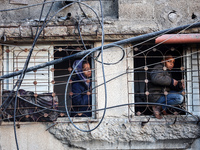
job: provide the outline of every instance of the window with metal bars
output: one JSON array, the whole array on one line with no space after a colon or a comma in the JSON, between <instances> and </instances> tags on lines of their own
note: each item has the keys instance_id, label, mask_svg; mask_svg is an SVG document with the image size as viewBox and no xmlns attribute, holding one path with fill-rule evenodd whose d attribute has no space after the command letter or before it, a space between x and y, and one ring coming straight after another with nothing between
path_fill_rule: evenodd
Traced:
<instances>
[{"instance_id":1,"label":"window with metal bars","mask_svg":"<svg viewBox=\"0 0 200 150\"><path fill-rule=\"evenodd\" d=\"M26 74L21 86L17 97L18 101L17 106L17 113L16 115L19 121L54 121L60 116L66 116L66 113L62 113L54 110L64 111L65 109L64 100L65 102L65 89L68 78L73 68L72 66L75 60L71 60L67 61L51 66L46 67L27 73ZM8 46L2 47L1 60L2 68L1 75L3 75L17 71L22 70L28 54L31 47L31 45L22 45L18 46ZM37 65L59 58L74 54L78 52L82 51L82 47L78 46L66 46L44 45L36 45L35 47L28 67ZM10 93L15 85L17 80L20 76L16 76L3 80L1 85L2 101L4 104L2 108L2 112L4 120L12 120L13 118L14 101L13 97L15 96L16 88L12 94ZM72 86L74 78L77 75L74 73L70 81L68 88L67 98L66 98L69 112L74 111L74 107L72 104L72 98L75 93L72 92ZM89 111L90 110L95 108L95 94L94 90L89 89L90 90L91 103L87 106ZM91 66L91 71L94 67L94 63L91 57L86 58ZM90 80L91 87L94 86L94 71L93 71ZM89 116L82 116L78 114L72 116L85 117L95 117L94 112ZM77 95L81 95L85 94L84 92L82 93L76 93ZM82 107L81 105L75 107ZM92 46L88 46L89 49ZM78 60L82 58L77 58Z\"/></svg>"},{"instance_id":2,"label":"window with metal bars","mask_svg":"<svg viewBox=\"0 0 200 150\"><path fill-rule=\"evenodd\" d=\"M172 77L178 81L181 81L185 83L185 88L183 94L181 90L181 92L184 96L184 100L182 104L177 106L178 107L186 110L195 114L199 114L200 100L199 101L200 96L199 91L200 90L199 86L200 82L199 77L200 70L199 69L199 44L193 45L185 45L176 44L172 45L163 45L153 48L151 48L155 45L146 45L134 47L131 54L129 51L127 58L129 66L128 71L131 72L128 76L128 85L129 102L149 102L149 96L151 93L148 86L151 82L149 75L151 72L153 67L161 62L166 54L172 54L175 58L175 65L172 71L171 70ZM152 105L137 105L134 107L130 106L129 111L130 117L132 114L137 116L148 115L153 115ZM179 110L174 109L170 108L167 108L167 113L171 115L176 114L185 115L185 113ZM168 93L163 90L163 95ZM131 64L131 58L133 58L133 64Z\"/></svg>"},{"instance_id":3,"label":"window with metal bars","mask_svg":"<svg viewBox=\"0 0 200 150\"><path fill-rule=\"evenodd\" d=\"M189 112L191 112L196 115L200 115L200 45L198 44L192 44L194 45L187 46L184 51L185 59L184 64L186 71L185 76L186 82L187 80L186 85L187 90L186 92L187 98L187 103L186 107Z\"/></svg>"},{"instance_id":4,"label":"window with metal bars","mask_svg":"<svg viewBox=\"0 0 200 150\"><path fill-rule=\"evenodd\" d=\"M95 84L94 81L94 61L93 58L91 56L86 57L83 61L87 61L89 63L90 66L90 69L89 70L82 69L82 62L80 63L77 68L75 68L75 64L80 61L82 58L80 57L80 58L71 59L67 61L54 65L54 81L55 81L54 90L59 99L59 110L65 110L65 90L67 90L66 96L67 95L67 106L68 106L68 109L71 112L71 116L73 116L73 117L95 117L95 114L94 113L76 113L77 111L87 111L87 110L91 110L95 108L95 90L92 90L92 87L94 87ZM83 47L80 47L80 46L56 46L54 47L54 59L57 59L62 57L69 56L77 53L83 51ZM84 76L84 72L91 71L91 76L90 77L86 77ZM69 85L68 88L66 89L66 84L68 80L69 79ZM91 48L91 46L87 46L87 49ZM72 77L69 79L70 75L72 73ZM72 73L73 69L75 69L75 71ZM79 71L76 70L81 69ZM81 67L81 68L78 68Z\"/></svg>"},{"instance_id":5,"label":"window with metal bars","mask_svg":"<svg viewBox=\"0 0 200 150\"><path fill-rule=\"evenodd\" d=\"M54 121L57 117L56 112L52 112L46 109L56 109L58 100L56 95L54 94L52 80L53 82L53 72L50 71L50 67L46 67L41 69L35 70L26 74L24 78L18 93L17 98L17 105L16 116L19 121ZM3 75L18 71L23 69L26 60L32 45L21 45L19 46L6 46L2 47L2 51L1 55L2 59L2 75ZM2 97L2 115L4 120L13 120L14 108L16 88L15 87L20 75L6 79L2 80L2 91L1 89ZM32 54L28 67L34 66L53 60L53 45L36 45ZM11 91L14 89L13 93Z\"/></svg>"}]
</instances>

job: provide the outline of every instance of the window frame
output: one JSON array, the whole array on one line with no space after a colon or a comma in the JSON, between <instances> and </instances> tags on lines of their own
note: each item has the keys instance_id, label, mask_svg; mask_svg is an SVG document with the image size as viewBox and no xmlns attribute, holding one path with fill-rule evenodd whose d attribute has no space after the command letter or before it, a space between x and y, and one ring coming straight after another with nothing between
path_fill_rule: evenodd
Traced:
<instances>
[{"instance_id":1,"label":"window frame","mask_svg":"<svg viewBox=\"0 0 200 150\"><path fill-rule=\"evenodd\" d=\"M185 75L185 79L187 79L187 81L191 81L189 80L193 81L193 78L196 78L192 76L193 70L192 72L192 68L194 67L195 61L193 65L193 61L195 56L197 59L197 70L198 77L196 77L198 84L200 85L200 79L199 75L200 70L199 66L200 56L199 50L200 44L192 44L189 46L188 44L186 48L185 46L184 53L187 57L184 58L184 65L186 70L191 70L191 71L187 71L187 73ZM197 104L197 107L200 107L200 86L199 87L196 91L198 91L197 93L199 100L195 102L194 98L195 92L193 82L187 82L186 85L186 86L188 93L186 93L187 101L187 110L195 115L196 115L200 116L200 110L198 111L194 111L195 103ZM191 55L191 53L194 53L194 56Z\"/></svg>"},{"instance_id":2,"label":"window frame","mask_svg":"<svg viewBox=\"0 0 200 150\"><path fill-rule=\"evenodd\" d=\"M129 90L128 97L128 102L130 103L134 103L136 102L135 95L135 85L136 87L134 73L129 73L127 74L128 86L128 92ZM134 66L135 60L133 56L134 55L133 52L135 47L134 46L131 50L127 51L127 70L131 72L132 71L135 69ZM190 112L195 115L200 115L200 111L196 112L195 112L188 108L188 106L191 102L195 101L194 100L190 98L186 91L185 100L186 110ZM144 118L147 116L151 117L150 116L152 115L147 115L137 116L135 108L135 106L129 106L129 119L132 120L131 118L133 117L133 116L137 118L138 117ZM189 45L184 45L182 50L182 54L181 56L185 55L189 55L191 52L188 51L189 48L194 48L194 44L187 44ZM186 82L187 82L187 78L189 78L191 72L187 71L188 72L184 73L184 77L183 77L186 81L185 80L186 86L187 84L186 90L190 89L189 88L189 86ZM182 65L185 67L186 65L186 63L188 63L187 65L191 64L189 61L189 59L185 60L187 59L184 57L182 59ZM200 61L200 53L199 53L197 62L198 64ZM199 45L195 47L197 52L200 46L200 45ZM200 84L200 78L198 78L198 84ZM196 90L200 91L200 89L200 87ZM200 71L198 67L198 72ZM200 99L198 103L199 105L200 101ZM199 93L198 93L200 97L200 92ZM184 114L180 114L183 115L184 117ZM150 44L151 46L153 45L151 44ZM171 46L169 45L168 45L169 47ZM200 65L200 64L199 64L196 66ZM188 69L187 68L183 68L186 69ZM172 43L171 45L173 45Z\"/></svg>"},{"instance_id":3,"label":"window frame","mask_svg":"<svg viewBox=\"0 0 200 150\"><path fill-rule=\"evenodd\" d=\"M48 55L48 61L54 60L54 47L57 46L68 46L70 45L77 46L79 45L80 47L80 44L58 44L53 43L49 44L39 44L34 47L37 47L38 45L39 49L48 48L46 47L51 47L50 50L50 55ZM48 75L51 74L51 78L48 79L52 79L48 82L48 86L51 85L50 91L47 91L54 93L54 85L52 84L51 83L52 80L54 80L54 72L50 70L55 66L53 65L49 66L48 67L48 71L47 69ZM3 62L5 58L4 57L3 59L4 55L5 54L1 55L2 58L0 62L3 65L0 67L1 71L1 75L7 74L9 72L5 72L5 71L4 67ZM96 94L92 94L92 110L96 109ZM92 112L92 116L89 118L92 119L94 121L96 121L96 112ZM31 44L20 44L16 46L23 47L31 47ZM80 117L79 117L75 119L77 122L87 120L87 119ZM95 68L95 63L93 59L91 59L91 67L94 68ZM2 46L0 46L0 49L2 53L6 50L6 47ZM96 71L92 72L92 77L94 81L95 78L95 72ZM2 87L4 86L3 84L7 81L2 80L2 83L0 89L3 89ZM92 87L95 87L96 83L94 82L92 82ZM1 95L0 104L2 103L2 92ZM9 67L9 71L11 68L13 72L13 64L12 67ZM96 91L97 90L93 89L93 93L96 93ZM12 79L7 79L13 81L14 77L10 78ZM60 120L63 117L60 117L56 118ZM92 43L91 45L90 43L89 46L93 47ZM32 74L35 71L31 71ZM4 91L2 90L1 90L1 92ZM14 64L14 63L15 62L11 63ZM13 86L13 85L14 84L10 85ZM27 89L25 88L24 88L25 90ZM35 92L34 89L33 92ZM33 76L35 75L30 75ZM12 53L11 55L13 55ZM66 118L65 116L64 118ZM10 50L10 47L9 48ZM32 56L33 58L33 55Z\"/></svg>"},{"instance_id":4,"label":"window frame","mask_svg":"<svg viewBox=\"0 0 200 150\"><path fill-rule=\"evenodd\" d=\"M30 49L33 46L30 44L20 44L22 45L13 46L9 46L3 47L2 51L3 53L3 62L2 74L4 75L8 73L13 72L23 69L23 66ZM33 87L27 90L28 91L33 91L37 93L53 92L53 86L54 85L50 84L53 78L53 73L50 73L50 66L48 66L46 67L41 69L35 70L37 71L32 71L26 74L24 80L29 80L29 81L28 85L25 85L23 82L20 88L22 89L27 87L26 86L29 86L32 85L32 81L30 81L32 79L27 79L30 77L34 80L36 81L38 77L37 72L44 69L46 70L46 73L48 76L46 80L46 76L40 79L41 81L34 85L37 86L38 84L42 84L43 80L45 79L46 82L44 83L49 87L45 90L47 91L36 92ZM52 50L52 46L51 45L43 44L39 44L35 46L34 51L31 57L29 64L28 68L29 67L44 63L46 62L43 55L44 53L48 53L46 55L48 58L46 60L51 61ZM6 85L10 87L6 89L9 90L13 88L14 82L19 76L20 75L6 79L2 81L2 86L4 89L4 82L12 82L13 84L9 86L10 85ZM44 73L42 73L41 72L40 77L43 75L44 76ZM7 61L8 63L9 64L5 64L4 61ZM38 59L34 57L36 57L41 57ZM21 53L26 53L21 55L20 56ZM8 51L8 52L5 51L9 50ZM35 56L38 55L40 56Z\"/></svg>"},{"instance_id":5,"label":"window frame","mask_svg":"<svg viewBox=\"0 0 200 150\"><path fill-rule=\"evenodd\" d=\"M91 88L93 89L92 92L92 93L96 93L96 94L92 94L92 110L95 110L97 108L97 90L92 88L96 86L96 82L92 82ZM92 112L92 116L90 117L76 117L72 118L75 119L75 122L87 122L87 119L84 118L89 118L93 120L91 121L95 121L93 122L97 121L97 114L96 112ZM53 45L54 47L65 46L79 47L83 47L83 45L81 44L76 44L72 43L68 44L56 44L54 43ZM91 59L91 68L92 68L96 68L96 64L94 59ZM96 76L96 72L95 69L94 70L93 72L92 70L92 80L95 80ZM85 44L85 46L88 46L92 48L94 47L94 44L90 43L91 44ZM58 117L60 121L61 119L62 121L62 118L65 120L63 117ZM94 54L92 54L92 57L94 57ZM70 122L68 119L66 120ZM53 67L54 69L54 64Z\"/></svg>"}]
</instances>

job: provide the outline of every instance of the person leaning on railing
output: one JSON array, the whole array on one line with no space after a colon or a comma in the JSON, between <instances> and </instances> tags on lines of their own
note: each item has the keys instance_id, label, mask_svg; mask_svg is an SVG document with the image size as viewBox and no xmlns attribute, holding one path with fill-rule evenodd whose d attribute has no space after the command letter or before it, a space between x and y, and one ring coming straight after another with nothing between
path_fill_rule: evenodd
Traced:
<instances>
[{"instance_id":1,"label":"person leaning on railing","mask_svg":"<svg viewBox=\"0 0 200 150\"><path fill-rule=\"evenodd\" d=\"M182 94L181 94L184 88L185 88L184 83L176 80L172 78L172 76L170 72L173 69L175 61L174 57L171 55L166 55L162 61L162 63L157 65L153 67L152 71L150 73L150 80L151 82L149 84L149 102L153 102L170 105L178 105L182 103L184 98ZM153 112L156 118L161 119L161 109L163 109L162 111L164 115L167 115L166 108L165 106L152 106Z\"/></svg>"},{"instance_id":2,"label":"person leaning on railing","mask_svg":"<svg viewBox=\"0 0 200 150\"><path fill-rule=\"evenodd\" d=\"M76 76L77 77L73 78L72 86L72 90L73 94L72 99L73 110L76 111L84 111L91 110L92 101L91 94L91 84L90 80L91 76L91 70L89 62L85 60L80 62L80 60L76 60L73 64L73 68L75 68L76 64L80 63L79 64L76 68L75 73L76 71ZM80 113L74 114L73 112L72 116L85 117L91 117L91 112L86 112L88 113Z\"/></svg>"}]
</instances>

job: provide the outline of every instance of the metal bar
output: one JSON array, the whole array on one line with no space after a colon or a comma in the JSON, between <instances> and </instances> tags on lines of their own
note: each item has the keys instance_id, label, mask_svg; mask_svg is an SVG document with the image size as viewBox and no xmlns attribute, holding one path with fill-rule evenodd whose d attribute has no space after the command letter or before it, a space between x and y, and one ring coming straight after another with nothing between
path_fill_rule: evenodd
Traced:
<instances>
[{"instance_id":1,"label":"metal bar","mask_svg":"<svg viewBox=\"0 0 200 150\"><path fill-rule=\"evenodd\" d=\"M200 41L200 34L166 34L161 36L157 38L156 38L155 42L156 44L159 43L164 42L164 44L168 44L183 43L199 43ZM166 41L164 40L169 39Z\"/></svg>"},{"instance_id":2,"label":"metal bar","mask_svg":"<svg viewBox=\"0 0 200 150\"><path fill-rule=\"evenodd\" d=\"M192 96L191 94L192 98L192 111L194 111L194 103L193 98L194 94L192 93L194 93L193 88L193 72L191 72L191 82L192 80L191 85L192 89L191 87ZM195 54L192 54L191 57L191 70L193 70L193 55ZM190 50L191 52L190 53L194 52L193 51L193 46Z\"/></svg>"},{"instance_id":3,"label":"metal bar","mask_svg":"<svg viewBox=\"0 0 200 150\"><path fill-rule=\"evenodd\" d=\"M199 75L200 71L200 67L199 64L200 66L199 56L199 52L198 52L197 53L197 60L198 74L198 78L199 88L198 86L199 92L199 101L200 99L200 73ZM196 47L197 52L199 47L199 46L198 44Z\"/></svg>"},{"instance_id":4,"label":"metal bar","mask_svg":"<svg viewBox=\"0 0 200 150\"><path fill-rule=\"evenodd\" d=\"M0 46L0 52L2 55L0 55L0 75L2 75L3 66L3 48L2 47L4 46ZM0 105L2 105L2 82L0 82ZM0 114L2 114L2 112L0 109ZM2 117L1 115L0 119L1 121ZM0 120L0 124L1 126L1 122Z\"/></svg>"},{"instance_id":5,"label":"metal bar","mask_svg":"<svg viewBox=\"0 0 200 150\"><path fill-rule=\"evenodd\" d=\"M95 94L92 94L92 110L95 110L97 108L96 103L97 99L96 101L97 97ZM92 93L96 93L96 89L94 88L96 83L95 84L94 78L92 82L91 80L92 84L91 83L92 88ZM94 59L91 59L91 62L92 68L96 68L95 67ZM92 112L92 118L97 118L96 113L97 112ZM92 77L95 78L95 71L96 70L92 71ZM94 53L93 56L94 58Z\"/></svg>"},{"instance_id":6,"label":"metal bar","mask_svg":"<svg viewBox=\"0 0 200 150\"><path fill-rule=\"evenodd\" d=\"M112 45L120 45L134 42L138 42L146 40L150 38L156 37L157 36L161 34L168 33L172 33L183 30L183 29L187 28L191 28L198 27L200 26L200 22L198 22L198 23L186 25L181 26L174 28L167 29L155 32L142 35L139 36L126 39L111 43L103 46L105 50L106 49L112 47L114 46ZM84 56L85 55L91 52L94 52L101 49L101 45L100 47L98 47L87 50L71 55L58 59L48 62L38 65L29 68L28 67L26 72L29 72L52 65L57 64L64 61L75 58ZM4 75L0 77L0 81L6 78L8 78L19 75L22 73L22 70L9 74Z\"/></svg>"}]
</instances>

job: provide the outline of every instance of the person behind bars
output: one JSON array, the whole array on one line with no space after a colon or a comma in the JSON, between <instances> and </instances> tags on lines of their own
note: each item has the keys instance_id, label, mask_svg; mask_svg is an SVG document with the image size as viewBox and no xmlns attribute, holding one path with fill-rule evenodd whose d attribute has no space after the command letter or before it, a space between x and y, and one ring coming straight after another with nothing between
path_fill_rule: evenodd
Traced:
<instances>
[{"instance_id":1,"label":"person behind bars","mask_svg":"<svg viewBox=\"0 0 200 150\"><path fill-rule=\"evenodd\" d=\"M153 102L170 105L178 105L182 103L184 98L182 94L181 93L184 88L184 83L176 80L172 78L172 76L170 72L173 69L175 61L174 57L171 55L169 54L165 56L164 59L161 64L155 65L150 73L150 83L148 84L149 90L149 102ZM168 107L162 106L162 107L158 105L156 106L152 106L153 112L156 118L161 119L161 114L160 110L163 109L162 111L164 115L167 115L166 108Z\"/></svg>"},{"instance_id":2,"label":"person behind bars","mask_svg":"<svg viewBox=\"0 0 200 150\"><path fill-rule=\"evenodd\" d=\"M73 95L72 96L72 100L73 110L76 111L84 111L91 110L92 99L91 96L91 84L90 80L91 74L91 70L89 62L84 60L85 61L76 60L73 64L73 69L79 62L79 64L75 70L76 74L76 76L73 80L72 85L72 91ZM85 117L91 117L91 112L87 112L89 113L78 113L76 114L72 113L72 116Z\"/></svg>"}]
</instances>

